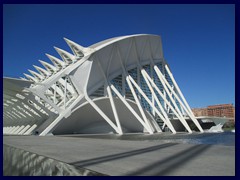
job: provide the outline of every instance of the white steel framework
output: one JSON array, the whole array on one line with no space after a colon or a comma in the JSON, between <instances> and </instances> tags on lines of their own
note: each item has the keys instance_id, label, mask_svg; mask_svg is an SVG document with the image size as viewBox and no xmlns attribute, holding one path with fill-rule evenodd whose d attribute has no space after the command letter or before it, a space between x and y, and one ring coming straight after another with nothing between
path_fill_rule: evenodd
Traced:
<instances>
[{"instance_id":1,"label":"white steel framework","mask_svg":"<svg viewBox=\"0 0 240 180\"><path fill-rule=\"evenodd\" d=\"M60 56L60 59L51 55L45 54L53 64L39 60L43 67L33 65L37 71L29 70L30 74L24 74L26 78L15 79L13 78L4 78L4 89L3 116L4 122L3 133L20 135L37 134L43 136L50 133L55 134L88 133L114 133L121 134L133 132L142 132L152 134L169 130L173 133L180 131L185 131L192 133L193 128L198 131L203 132L202 128L194 116L187 102L175 80L171 72L167 63L163 57L161 38L155 35L140 34L113 38L100 42L86 48L72 41L65 38L64 39L72 50L73 54L56 47L54 47ZM194 126L189 125L189 119Z\"/></svg>"}]
</instances>

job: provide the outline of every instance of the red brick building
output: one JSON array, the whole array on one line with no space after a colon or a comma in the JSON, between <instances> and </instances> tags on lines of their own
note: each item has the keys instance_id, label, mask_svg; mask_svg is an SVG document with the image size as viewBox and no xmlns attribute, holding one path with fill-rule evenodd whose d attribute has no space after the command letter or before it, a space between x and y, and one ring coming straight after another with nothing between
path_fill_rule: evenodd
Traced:
<instances>
[{"instance_id":1,"label":"red brick building","mask_svg":"<svg viewBox=\"0 0 240 180\"><path fill-rule=\"evenodd\" d=\"M193 108L192 110L195 116L208 116L223 117L232 118L228 121L233 122L235 122L235 107L231 104L220 104L218 105L212 105L208 106L205 108Z\"/></svg>"},{"instance_id":2,"label":"red brick building","mask_svg":"<svg viewBox=\"0 0 240 180\"><path fill-rule=\"evenodd\" d=\"M222 104L218 105L212 105L207 107L208 115L209 116L225 117L232 117L232 119L235 115L234 116L235 110L235 109L233 105L231 104Z\"/></svg>"}]
</instances>

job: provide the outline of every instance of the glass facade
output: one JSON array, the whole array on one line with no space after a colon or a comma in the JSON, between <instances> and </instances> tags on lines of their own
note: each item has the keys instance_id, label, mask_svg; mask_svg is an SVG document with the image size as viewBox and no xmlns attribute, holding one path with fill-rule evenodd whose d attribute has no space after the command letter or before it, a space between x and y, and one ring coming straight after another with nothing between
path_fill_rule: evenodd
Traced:
<instances>
[{"instance_id":1,"label":"glass facade","mask_svg":"<svg viewBox=\"0 0 240 180\"><path fill-rule=\"evenodd\" d=\"M129 70L128 69L128 74L132 77L146 95L151 102L153 102L154 106L160 111L160 108L157 103L153 98L153 96L139 68L136 67ZM123 97L124 95L126 99L129 99L135 101L135 100L128 84L126 80L124 82L123 75L121 74L114 78L110 81L115 87ZM164 93L164 88L155 71L151 65L147 64L142 67L152 79L161 92L165 95L167 100L171 102L169 97L167 93L165 91ZM132 85L139 100L143 108L153 115L153 116L158 123L162 125L164 123L163 122L158 115L154 112L152 107L150 105L143 97L138 91L134 85ZM168 82L172 87L173 85L172 81L170 77L164 69L163 62L157 62L156 65L165 77ZM163 99L153 86L153 89L162 107L165 108L169 115L170 113L171 115L171 110L166 106ZM92 96L98 97L100 96L104 96L104 85L100 88L91 95ZM180 110L180 105L178 101L177 100L175 101ZM116 97L117 96L112 90L112 95ZM174 107L172 103L170 104Z\"/></svg>"},{"instance_id":2,"label":"glass facade","mask_svg":"<svg viewBox=\"0 0 240 180\"><path fill-rule=\"evenodd\" d=\"M122 75L120 75L115 78L111 80L111 84L113 84L115 88L119 91L120 94L124 94L122 92L122 84L123 80L122 77L123 79ZM115 96L116 96L115 92L112 91L112 95Z\"/></svg>"},{"instance_id":3,"label":"glass facade","mask_svg":"<svg viewBox=\"0 0 240 180\"><path fill-rule=\"evenodd\" d=\"M147 84L143 76L142 75L141 73L140 78L140 86L143 91L151 102L152 102L152 95L150 89L149 89ZM144 99L142 95L140 96L141 100L141 103L144 108L149 112L151 113L152 112L152 108L148 102ZM150 77L151 77L151 70L150 65L147 65L143 66L143 67Z\"/></svg>"}]
</instances>

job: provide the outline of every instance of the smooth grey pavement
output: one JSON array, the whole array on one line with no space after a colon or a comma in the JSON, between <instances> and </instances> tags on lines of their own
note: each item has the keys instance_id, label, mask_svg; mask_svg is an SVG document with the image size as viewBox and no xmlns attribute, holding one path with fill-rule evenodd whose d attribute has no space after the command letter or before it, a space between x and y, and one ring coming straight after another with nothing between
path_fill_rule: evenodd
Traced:
<instances>
[{"instance_id":1,"label":"smooth grey pavement","mask_svg":"<svg viewBox=\"0 0 240 180\"><path fill-rule=\"evenodd\" d=\"M110 139L101 139L77 137L70 137L48 136L43 137L35 136L3 136L4 144L42 155L60 161L65 162L71 165L82 167L101 173L109 175L152 175L181 176L235 176L235 146L210 145L202 144L190 144L166 143L160 140L158 141L137 141Z\"/></svg>"}]
</instances>

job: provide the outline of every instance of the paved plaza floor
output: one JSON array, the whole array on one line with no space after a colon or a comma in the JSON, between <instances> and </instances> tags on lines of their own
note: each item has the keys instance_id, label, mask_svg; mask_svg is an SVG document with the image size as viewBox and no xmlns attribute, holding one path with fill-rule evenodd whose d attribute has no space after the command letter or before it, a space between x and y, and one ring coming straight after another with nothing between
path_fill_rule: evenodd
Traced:
<instances>
[{"instance_id":1,"label":"paved plaza floor","mask_svg":"<svg viewBox=\"0 0 240 180\"><path fill-rule=\"evenodd\" d=\"M4 136L3 143L6 145L21 149L47 157L75 166L84 168L104 174L113 176L122 175L135 175L139 176L143 175L158 176L235 176L235 146L212 145L202 144L192 144L168 142L160 140L149 141L146 139L125 140L117 138L99 138L79 136L46 136L42 137L36 136Z\"/></svg>"}]
</instances>

